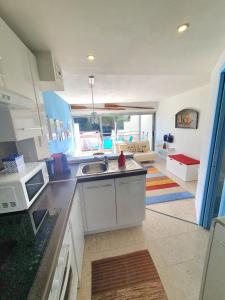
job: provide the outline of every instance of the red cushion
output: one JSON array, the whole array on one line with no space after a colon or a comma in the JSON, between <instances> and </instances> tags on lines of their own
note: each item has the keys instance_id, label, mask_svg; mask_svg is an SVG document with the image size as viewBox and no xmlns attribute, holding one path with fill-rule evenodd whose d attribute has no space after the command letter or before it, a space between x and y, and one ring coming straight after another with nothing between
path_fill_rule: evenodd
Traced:
<instances>
[{"instance_id":1,"label":"red cushion","mask_svg":"<svg viewBox=\"0 0 225 300\"><path fill-rule=\"evenodd\" d=\"M174 155L169 155L169 157L174 159L175 160L180 162L186 165L193 165L200 164L200 161L187 156L182 154L178 154Z\"/></svg>"}]
</instances>

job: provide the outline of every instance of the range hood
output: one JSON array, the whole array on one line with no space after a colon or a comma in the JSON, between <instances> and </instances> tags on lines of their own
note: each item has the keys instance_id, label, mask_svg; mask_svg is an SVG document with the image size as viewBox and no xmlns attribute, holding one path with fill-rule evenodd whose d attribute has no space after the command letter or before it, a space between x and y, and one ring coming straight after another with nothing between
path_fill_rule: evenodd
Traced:
<instances>
[{"instance_id":1,"label":"range hood","mask_svg":"<svg viewBox=\"0 0 225 300\"><path fill-rule=\"evenodd\" d=\"M21 95L12 92L4 89L0 89L0 109L8 109L12 110L19 109L31 109L35 108L35 106L34 102L30 99Z\"/></svg>"}]
</instances>

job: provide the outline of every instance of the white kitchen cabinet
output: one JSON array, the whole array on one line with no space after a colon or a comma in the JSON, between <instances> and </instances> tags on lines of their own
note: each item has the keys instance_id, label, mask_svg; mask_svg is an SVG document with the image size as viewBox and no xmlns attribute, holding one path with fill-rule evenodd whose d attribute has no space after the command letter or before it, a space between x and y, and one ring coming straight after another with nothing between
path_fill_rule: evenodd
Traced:
<instances>
[{"instance_id":1,"label":"white kitchen cabinet","mask_svg":"<svg viewBox=\"0 0 225 300\"><path fill-rule=\"evenodd\" d=\"M67 226L66 229L59 256L53 279L52 286L48 299L49 300L62 300L66 299L71 300L76 300L77 296L77 290L80 284L81 280L82 265L84 249L84 231L81 213L80 200L78 189L76 189L72 202L72 205Z\"/></svg>"},{"instance_id":2,"label":"white kitchen cabinet","mask_svg":"<svg viewBox=\"0 0 225 300\"><path fill-rule=\"evenodd\" d=\"M18 141L34 137L35 136L40 136L41 134L41 128L39 122L38 123L37 111L25 110L15 110L11 111L7 110L0 110L0 142Z\"/></svg>"},{"instance_id":3,"label":"white kitchen cabinet","mask_svg":"<svg viewBox=\"0 0 225 300\"><path fill-rule=\"evenodd\" d=\"M86 182L82 184L83 194L83 198L85 210L86 222L87 227L87 231L96 231L106 229L117 225L116 216L115 190L114 186L114 182L113 178L108 180L102 180Z\"/></svg>"},{"instance_id":4,"label":"white kitchen cabinet","mask_svg":"<svg viewBox=\"0 0 225 300\"><path fill-rule=\"evenodd\" d=\"M84 230L81 212L80 199L78 189L76 189L71 210L70 217L69 221L71 226L71 230L73 243L75 255L78 272L79 282L81 281L82 264L83 260L84 246L85 243L84 238Z\"/></svg>"},{"instance_id":5,"label":"white kitchen cabinet","mask_svg":"<svg viewBox=\"0 0 225 300\"><path fill-rule=\"evenodd\" d=\"M222 223L217 221L213 224L211 230L211 234L208 247L208 251L206 257L203 275L201 291L200 296L200 300L211 300L216 299L220 300L225 299L225 223L224 219Z\"/></svg>"},{"instance_id":6,"label":"white kitchen cabinet","mask_svg":"<svg viewBox=\"0 0 225 300\"><path fill-rule=\"evenodd\" d=\"M117 224L119 225L140 224L143 220L145 216L145 176L129 176L131 177L116 178L115 181L116 196L117 214Z\"/></svg>"},{"instance_id":7,"label":"white kitchen cabinet","mask_svg":"<svg viewBox=\"0 0 225 300\"><path fill-rule=\"evenodd\" d=\"M39 86L42 91L50 91L48 90L57 91L63 91L64 89L63 79L62 75L62 71L59 65L56 61L54 57L51 52L47 51L37 51L36 54L38 66L40 80L39 82Z\"/></svg>"},{"instance_id":8,"label":"white kitchen cabinet","mask_svg":"<svg viewBox=\"0 0 225 300\"><path fill-rule=\"evenodd\" d=\"M71 300L76 300L77 296L78 280L78 276L74 254L74 250L73 248L71 232L69 224L68 224L62 244L59 256L57 265L55 270L51 288L48 298L48 300L62 300L66 299Z\"/></svg>"},{"instance_id":9,"label":"white kitchen cabinet","mask_svg":"<svg viewBox=\"0 0 225 300\"><path fill-rule=\"evenodd\" d=\"M22 42L16 35L0 17L0 79L0 88L11 91L35 101L35 96L29 62L27 48Z\"/></svg>"},{"instance_id":10,"label":"white kitchen cabinet","mask_svg":"<svg viewBox=\"0 0 225 300\"><path fill-rule=\"evenodd\" d=\"M39 136L34 136L34 138L30 141L29 142L28 148L25 148L21 149L24 154L24 156L29 156L29 152L28 154L26 150L32 147L34 148L33 154L34 152L36 154L31 157L31 160L26 160L29 161L34 161L43 159L50 156L50 154L48 148L48 136L47 119L45 110L43 97L41 92L39 88L39 77L36 58L35 55L28 50L28 56L30 64L31 71L33 83L35 94L35 101L36 111L37 113L35 114L36 118L37 118L35 122L40 125L41 131L41 135Z\"/></svg>"},{"instance_id":11,"label":"white kitchen cabinet","mask_svg":"<svg viewBox=\"0 0 225 300\"><path fill-rule=\"evenodd\" d=\"M78 188L81 201L81 208L85 234L89 234L99 232L141 225L145 217L145 175L139 175L135 176L130 176L119 178L93 181L80 183Z\"/></svg>"}]
</instances>

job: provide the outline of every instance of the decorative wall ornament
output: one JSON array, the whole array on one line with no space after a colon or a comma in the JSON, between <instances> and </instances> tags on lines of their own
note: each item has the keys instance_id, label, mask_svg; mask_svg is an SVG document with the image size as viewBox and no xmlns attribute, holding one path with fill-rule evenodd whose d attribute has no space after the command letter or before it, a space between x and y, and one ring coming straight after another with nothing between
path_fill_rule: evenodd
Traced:
<instances>
[{"instance_id":1,"label":"decorative wall ornament","mask_svg":"<svg viewBox=\"0 0 225 300\"><path fill-rule=\"evenodd\" d=\"M191 109L184 109L180 111L175 115L175 127L178 128L192 129L196 129L198 128L198 124L199 114L197 110Z\"/></svg>"}]
</instances>

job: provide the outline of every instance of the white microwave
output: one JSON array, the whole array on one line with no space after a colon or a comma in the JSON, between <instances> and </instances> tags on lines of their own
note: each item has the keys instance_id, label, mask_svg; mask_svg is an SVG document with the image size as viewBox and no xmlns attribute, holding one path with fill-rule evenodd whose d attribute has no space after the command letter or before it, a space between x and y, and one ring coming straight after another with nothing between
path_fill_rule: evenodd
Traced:
<instances>
[{"instance_id":1,"label":"white microwave","mask_svg":"<svg viewBox=\"0 0 225 300\"><path fill-rule=\"evenodd\" d=\"M49 181L49 178L45 162L36 162L34 163L26 163L23 171L18 173L8 174L4 173L0 174L0 214L13 212L25 210L29 208L34 202L38 196L45 187Z\"/></svg>"}]
</instances>

